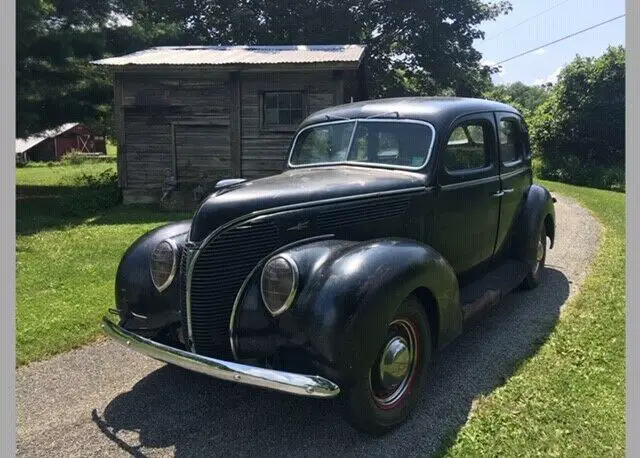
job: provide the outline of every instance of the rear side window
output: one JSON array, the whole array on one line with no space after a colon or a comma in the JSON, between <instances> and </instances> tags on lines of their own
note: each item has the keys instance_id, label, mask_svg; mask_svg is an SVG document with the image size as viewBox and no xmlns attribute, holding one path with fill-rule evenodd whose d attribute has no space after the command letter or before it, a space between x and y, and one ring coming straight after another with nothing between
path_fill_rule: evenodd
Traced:
<instances>
[{"instance_id":1,"label":"rear side window","mask_svg":"<svg viewBox=\"0 0 640 458\"><path fill-rule=\"evenodd\" d=\"M455 128L449 137L444 154L444 165L448 171L464 171L484 168L490 164L489 148L491 135L488 123L481 121L469 121Z\"/></svg>"},{"instance_id":2,"label":"rear side window","mask_svg":"<svg viewBox=\"0 0 640 458\"><path fill-rule=\"evenodd\" d=\"M499 135L501 162L506 163L517 161L523 157L524 144L523 140L523 136L520 130L520 125L519 121L513 118L509 118L500 120L499 127Z\"/></svg>"},{"instance_id":3,"label":"rear side window","mask_svg":"<svg viewBox=\"0 0 640 458\"><path fill-rule=\"evenodd\" d=\"M529 132L527 124L524 119L521 119L520 126L522 137L523 142L524 154L525 158L530 158L532 155L530 140L529 136Z\"/></svg>"}]
</instances>

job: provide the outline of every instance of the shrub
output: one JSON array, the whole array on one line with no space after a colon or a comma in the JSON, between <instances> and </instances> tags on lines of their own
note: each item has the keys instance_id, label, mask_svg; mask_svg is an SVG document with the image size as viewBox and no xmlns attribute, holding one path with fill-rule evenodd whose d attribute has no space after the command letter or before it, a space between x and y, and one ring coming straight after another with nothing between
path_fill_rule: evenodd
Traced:
<instances>
[{"instance_id":1,"label":"shrub","mask_svg":"<svg viewBox=\"0 0 640 458\"><path fill-rule=\"evenodd\" d=\"M108 209L120 203L121 201L121 192L118 186L117 174L111 170L105 170L96 175L82 172L62 180L60 184L74 187L78 191L74 191L76 197L64 200L64 213L68 215L85 215L89 213Z\"/></svg>"},{"instance_id":2,"label":"shrub","mask_svg":"<svg viewBox=\"0 0 640 458\"><path fill-rule=\"evenodd\" d=\"M542 161L537 169L541 177L574 184L609 189L624 190L625 146L625 72L624 47L611 47L598 59L577 57L561 71L557 83L553 88L549 97L535 111L528 121L533 149L540 154Z\"/></svg>"},{"instance_id":3,"label":"shrub","mask_svg":"<svg viewBox=\"0 0 640 458\"><path fill-rule=\"evenodd\" d=\"M71 150L62 157L60 161L62 164L69 165L78 165L83 163L85 159L78 150Z\"/></svg>"},{"instance_id":4,"label":"shrub","mask_svg":"<svg viewBox=\"0 0 640 458\"><path fill-rule=\"evenodd\" d=\"M116 162L116 158L112 156L89 156L82 153L76 150L71 150L62 157L58 164L61 165L79 165L87 163L111 163Z\"/></svg>"},{"instance_id":5,"label":"shrub","mask_svg":"<svg viewBox=\"0 0 640 458\"><path fill-rule=\"evenodd\" d=\"M541 157L534 158L532 165L533 171L535 176L542 179L562 182L576 185L623 192L625 191L625 171L624 167L614 166L610 167L585 163L575 156L568 154L561 159L557 159L552 163Z\"/></svg>"}]
</instances>

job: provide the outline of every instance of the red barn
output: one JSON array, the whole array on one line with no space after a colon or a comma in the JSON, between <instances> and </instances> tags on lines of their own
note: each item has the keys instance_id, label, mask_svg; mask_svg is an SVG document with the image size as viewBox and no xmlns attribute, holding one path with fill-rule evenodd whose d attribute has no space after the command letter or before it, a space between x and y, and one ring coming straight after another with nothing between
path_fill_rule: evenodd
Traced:
<instances>
[{"instance_id":1,"label":"red barn","mask_svg":"<svg viewBox=\"0 0 640 458\"><path fill-rule=\"evenodd\" d=\"M74 150L87 154L106 155L105 137L96 135L93 131L83 124L77 123L68 123L55 128L41 132L25 139L16 139L16 161L23 163L29 161L56 161L60 159L67 153Z\"/></svg>"}]
</instances>

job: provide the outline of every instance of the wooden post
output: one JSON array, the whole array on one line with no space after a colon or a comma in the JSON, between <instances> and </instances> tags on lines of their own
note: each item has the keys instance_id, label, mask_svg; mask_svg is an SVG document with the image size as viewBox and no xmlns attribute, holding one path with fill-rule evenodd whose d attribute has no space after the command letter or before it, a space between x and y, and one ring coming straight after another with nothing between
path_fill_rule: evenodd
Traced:
<instances>
[{"instance_id":1,"label":"wooden post","mask_svg":"<svg viewBox=\"0 0 640 458\"><path fill-rule=\"evenodd\" d=\"M176 125L179 123L173 122L171 124L171 150L172 170L172 174L176 181L178 181L177 153L176 136Z\"/></svg>"},{"instance_id":2,"label":"wooden post","mask_svg":"<svg viewBox=\"0 0 640 458\"><path fill-rule=\"evenodd\" d=\"M229 74L230 90L230 95L229 100L230 106L229 117L230 115L229 126L230 148L230 160L233 177L242 177L242 167L241 128L241 105L242 101L241 92L241 76L239 72L232 72Z\"/></svg>"},{"instance_id":3,"label":"wooden post","mask_svg":"<svg viewBox=\"0 0 640 458\"><path fill-rule=\"evenodd\" d=\"M120 188L127 188L126 156L125 129L124 109L122 105L123 97L123 75L119 74L114 74L114 114L116 118L116 130L117 152L117 164L118 180Z\"/></svg>"},{"instance_id":4,"label":"wooden post","mask_svg":"<svg viewBox=\"0 0 640 458\"><path fill-rule=\"evenodd\" d=\"M339 105L344 103L344 71L340 70L333 71L333 80L335 85L334 100L334 104Z\"/></svg>"}]
</instances>

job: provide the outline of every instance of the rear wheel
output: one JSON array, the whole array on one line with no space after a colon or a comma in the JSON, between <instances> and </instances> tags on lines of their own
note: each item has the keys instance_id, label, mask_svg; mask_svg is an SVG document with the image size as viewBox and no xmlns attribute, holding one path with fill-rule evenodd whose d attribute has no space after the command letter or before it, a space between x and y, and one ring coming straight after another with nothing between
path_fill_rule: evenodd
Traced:
<instances>
[{"instance_id":1,"label":"rear wheel","mask_svg":"<svg viewBox=\"0 0 640 458\"><path fill-rule=\"evenodd\" d=\"M543 224L539 234L536 253L536 262L534 266L527 276L523 281L522 286L525 289L533 289L538 286L541 280L545 266L547 245L547 236L545 228Z\"/></svg>"},{"instance_id":2,"label":"rear wheel","mask_svg":"<svg viewBox=\"0 0 640 458\"><path fill-rule=\"evenodd\" d=\"M375 435L384 434L405 421L419 400L423 391L428 364L432 353L432 342L430 325L422 303L415 296L409 296L400 306L388 326L384 342L375 358L362 373L355 385L343 394L346 403L347 417L351 424L360 430Z\"/></svg>"}]
</instances>

